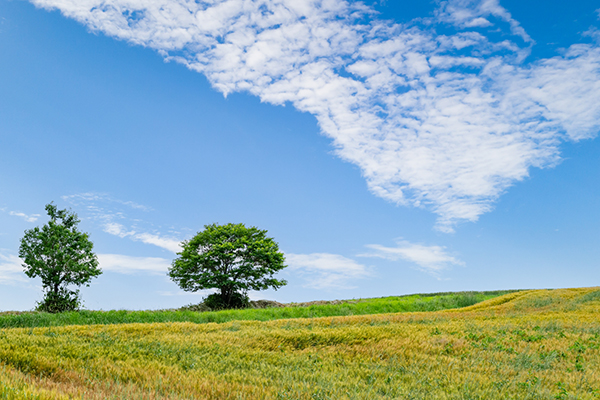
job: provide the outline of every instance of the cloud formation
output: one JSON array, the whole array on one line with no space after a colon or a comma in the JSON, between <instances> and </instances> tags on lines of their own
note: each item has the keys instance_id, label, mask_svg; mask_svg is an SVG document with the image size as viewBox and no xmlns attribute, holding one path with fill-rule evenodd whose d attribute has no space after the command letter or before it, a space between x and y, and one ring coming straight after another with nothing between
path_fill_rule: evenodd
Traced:
<instances>
[{"instance_id":1,"label":"cloud formation","mask_svg":"<svg viewBox=\"0 0 600 400\"><path fill-rule=\"evenodd\" d=\"M305 277L307 281L305 287L316 289L349 289L355 287L350 284L354 280L370 276L367 267L353 260L340 255L324 253L302 254L292 254L286 253L285 256L289 269L294 271Z\"/></svg>"},{"instance_id":2,"label":"cloud formation","mask_svg":"<svg viewBox=\"0 0 600 400\"><path fill-rule=\"evenodd\" d=\"M37 221L40 216L40 214L34 214L28 215L21 212L17 212L11 211L10 210L9 215L13 216L17 216L23 218L26 222L30 222L32 223Z\"/></svg>"},{"instance_id":3,"label":"cloud formation","mask_svg":"<svg viewBox=\"0 0 600 400\"><path fill-rule=\"evenodd\" d=\"M181 245L181 240L162 236L145 232L140 233L133 230L127 230L122 224L111 222L104 225L104 232L123 238L128 237L136 241L157 246L161 248L165 249L174 253L180 252L182 250Z\"/></svg>"},{"instance_id":4,"label":"cloud formation","mask_svg":"<svg viewBox=\"0 0 600 400\"><path fill-rule=\"evenodd\" d=\"M0 253L0 284L13 284L19 282L25 282L26 278L23 272L22 261L19 257L15 255L7 254Z\"/></svg>"},{"instance_id":5,"label":"cloud formation","mask_svg":"<svg viewBox=\"0 0 600 400\"><path fill-rule=\"evenodd\" d=\"M99 211L96 205L98 203L112 203L128 207L135 210L139 210L147 212L152 211L152 208L147 206L136 203L132 201L124 201L113 197L105 193L85 192L87 193L81 193L70 195L60 196L63 200L78 206L83 205L87 206L89 210L95 210Z\"/></svg>"},{"instance_id":6,"label":"cloud formation","mask_svg":"<svg viewBox=\"0 0 600 400\"><path fill-rule=\"evenodd\" d=\"M144 243L154 245L174 253L181 251L180 243L179 239L158 233L157 228L138 217L140 212L146 213L154 210L150 207L139 204L132 201L126 201L115 198L108 194L90 192L92 193L83 193L66 196L62 196L62 199L81 210L83 218L100 225L105 233L117 236L121 238L127 238ZM128 224L127 228L124 224Z\"/></svg>"},{"instance_id":7,"label":"cloud formation","mask_svg":"<svg viewBox=\"0 0 600 400\"><path fill-rule=\"evenodd\" d=\"M495 25L487 18L494 17L509 24L511 33L520 37L526 42L534 42L531 38L520 25L518 21L514 20L509 12L500 5L498 0L453 0L449 1L442 1L435 15L439 21L449 23L463 29L468 28L474 28L489 27Z\"/></svg>"},{"instance_id":8,"label":"cloud formation","mask_svg":"<svg viewBox=\"0 0 600 400\"><path fill-rule=\"evenodd\" d=\"M104 271L108 271L126 274L129 274L137 272L147 272L161 274L165 274L170 266L170 260L153 257L137 257L115 254L97 254L100 268Z\"/></svg>"},{"instance_id":9,"label":"cloud formation","mask_svg":"<svg viewBox=\"0 0 600 400\"><path fill-rule=\"evenodd\" d=\"M374 252L358 255L361 257L374 257L386 259L392 261L404 260L415 264L417 268L432 275L437 277L442 270L447 268L452 265L460 266L464 266L463 262L447 253L445 248L437 245L429 246L418 244L407 242L409 241L399 240L396 247L387 247L375 244L365 246Z\"/></svg>"},{"instance_id":10,"label":"cloud formation","mask_svg":"<svg viewBox=\"0 0 600 400\"><path fill-rule=\"evenodd\" d=\"M428 208L438 215L437 229L450 232L459 221L476 221L481 214L490 211L497 198L515 182L527 177L531 167L551 167L559 161L559 142L596 137L600 124L600 50L597 45L574 44L561 55L532 63L524 62L534 41L498 0L450 0L440 2L434 17L416 20L404 26L377 19L372 10L358 2L323 0L83 0L29 0L40 8L59 9L64 15L85 24L91 30L157 50L161 54L207 76L213 87L225 94L242 91L258 96L263 102L279 105L289 104L316 117L324 134L331 138L339 157L359 166L371 192L394 203ZM496 40L498 30L507 31ZM448 34L450 25L456 30Z\"/></svg>"}]
</instances>

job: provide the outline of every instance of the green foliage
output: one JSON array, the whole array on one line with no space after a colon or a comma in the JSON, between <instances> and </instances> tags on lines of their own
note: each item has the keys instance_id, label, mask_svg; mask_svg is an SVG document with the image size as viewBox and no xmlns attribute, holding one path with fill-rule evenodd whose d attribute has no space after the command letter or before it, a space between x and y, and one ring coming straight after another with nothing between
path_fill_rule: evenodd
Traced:
<instances>
[{"instance_id":1,"label":"green foliage","mask_svg":"<svg viewBox=\"0 0 600 400\"><path fill-rule=\"evenodd\" d=\"M248 296L244 294L236 292L232 294L230 298L228 304L224 302L223 296L217 293L209 295L205 298L203 303L212 310L237 309L241 309L248 308L250 302Z\"/></svg>"},{"instance_id":2,"label":"green foliage","mask_svg":"<svg viewBox=\"0 0 600 400\"><path fill-rule=\"evenodd\" d=\"M198 290L215 288L219 290L221 299L218 303L222 308L235 308L248 290L264 290L270 288L277 289L285 285L286 281L273 278L275 273L286 267L283 253L279 252L278 244L271 238L266 236L267 230L260 230L255 227L246 227L242 224L229 224L224 225L208 225L192 239L182 243L183 250L178 253L179 257L173 261L172 265L167 275L184 290L193 292Z\"/></svg>"},{"instance_id":3,"label":"green foliage","mask_svg":"<svg viewBox=\"0 0 600 400\"><path fill-rule=\"evenodd\" d=\"M69 290L65 288L60 288L58 292L50 291L46 292L43 300L39 302L36 308L37 311L52 313L58 313L68 311L78 310L80 306L79 294L79 290Z\"/></svg>"},{"instance_id":4,"label":"green foliage","mask_svg":"<svg viewBox=\"0 0 600 400\"><path fill-rule=\"evenodd\" d=\"M79 307L79 292L75 290L69 290L69 285L80 286L84 285L88 286L92 278L101 274L96 256L93 252L93 245L87 234L78 231L77 225L80 221L75 214L66 210L58 210L54 204L50 203L45 208L50 218L49 222L41 228L37 227L26 231L20 245L19 255L24 261L23 265L25 274L31 278L40 277L45 294L44 299L38 305L38 310L52 313L75 310Z\"/></svg>"}]
</instances>

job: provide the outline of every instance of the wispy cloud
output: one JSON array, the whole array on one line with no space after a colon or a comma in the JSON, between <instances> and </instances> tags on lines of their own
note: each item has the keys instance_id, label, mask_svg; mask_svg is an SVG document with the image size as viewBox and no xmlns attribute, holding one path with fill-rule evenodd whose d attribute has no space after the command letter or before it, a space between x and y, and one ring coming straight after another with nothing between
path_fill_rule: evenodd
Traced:
<instances>
[{"instance_id":1,"label":"wispy cloud","mask_svg":"<svg viewBox=\"0 0 600 400\"><path fill-rule=\"evenodd\" d=\"M129 237L133 240L148 244L154 245L172 252L176 253L181 251L181 240L169 237L165 237L155 234L144 232L140 233L133 230L127 230L123 225L112 222L104 225L104 232L123 238Z\"/></svg>"},{"instance_id":2,"label":"wispy cloud","mask_svg":"<svg viewBox=\"0 0 600 400\"><path fill-rule=\"evenodd\" d=\"M306 279L305 287L317 289L346 289L353 288L352 283L359 279L370 276L370 274L367 267L353 260L340 255L324 253L302 254L292 254L286 253L285 256L289 269L295 271Z\"/></svg>"},{"instance_id":3,"label":"wispy cloud","mask_svg":"<svg viewBox=\"0 0 600 400\"><path fill-rule=\"evenodd\" d=\"M24 213L20 212L11 211L10 210L9 215L23 218L26 222L30 222L32 223L37 221L40 216L40 214L34 214L28 215Z\"/></svg>"},{"instance_id":4,"label":"wispy cloud","mask_svg":"<svg viewBox=\"0 0 600 400\"><path fill-rule=\"evenodd\" d=\"M511 32L515 35L519 36L526 42L534 42L531 38L521 26L518 21L514 20L509 12L499 4L499 0L453 0L449 1L442 1L436 13L438 20L455 25L460 28L477 28L493 26L494 24L486 18L495 17L509 24Z\"/></svg>"},{"instance_id":5,"label":"wispy cloud","mask_svg":"<svg viewBox=\"0 0 600 400\"><path fill-rule=\"evenodd\" d=\"M105 193L86 192L88 193L80 193L71 195L67 195L60 197L64 200L74 205L85 205L93 208L95 203L113 203L126 206L133 209L147 212L152 211L152 208L132 201L126 201L115 198Z\"/></svg>"},{"instance_id":6,"label":"wispy cloud","mask_svg":"<svg viewBox=\"0 0 600 400\"><path fill-rule=\"evenodd\" d=\"M163 258L147 257L137 257L115 254L98 254L98 259L100 268L105 271L110 271L119 273L128 274L139 272L147 272L161 274L165 274L170 266L171 261Z\"/></svg>"},{"instance_id":7,"label":"wispy cloud","mask_svg":"<svg viewBox=\"0 0 600 400\"><path fill-rule=\"evenodd\" d=\"M23 273L22 260L18 256L10 254L3 254L3 252L0 252L0 284L12 284L26 281L26 277Z\"/></svg>"},{"instance_id":8,"label":"wispy cloud","mask_svg":"<svg viewBox=\"0 0 600 400\"><path fill-rule=\"evenodd\" d=\"M102 270L126 274L130 274L138 272L152 273L164 275L170 266L171 260L153 257L137 257L115 254L97 254L100 267ZM22 261L18 256L5 252L0 252L0 284L11 284L27 282L28 278L24 275L23 270Z\"/></svg>"},{"instance_id":9,"label":"wispy cloud","mask_svg":"<svg viewBox=\"0 0 600 400\"><path fill-rule=\"evenodd\" d=\"M595 27L591 27L591 28L584 32L583 35L586 36L590 37L598 43L600 43L600 31L599 29Z\"/></svg>"},{"instance_id":10,"label":"wispy cloud","mask_svg":"<svg viewBox=\"0 0 600 400\"><path fill-rule=\"evenodd\" d=\"M399 240L396 247L387 247L375 244L368 245L365 247L372 249L372 252L358 255L360 257L374 257L386 259L392 261L405 260L414 264L421 270L437 277L442 270L447 268L452 265L460 266L464 266L464 263L455 257L448 254L445 248L437 245L428 246L420 244L411 243L407 241Z\"/></svg>"},{"instance_id":11,"label":"wispy cloud","mask_svg":"<svg viewBox=\"0 0 600 400\"><path fill-rule=\"evenodd\" d=\"M124 237L131 236L135 234L135 231L127 231L124 226L118 223L113 222L109 222L104 225L103 230L106 233L124 238Z\"/></svg>"},{"instance_id":12,"label":"wispy cloud","mask_svg":"<svg viewBox=\"0 0 600 400\"><path fill-rule=\"evenodd\" d=\"M90 192L92 193L82 193L61 197L66 201L82 212L83 216L94 223L99 224L104 232L123 238L127 238L144 243L154 245L175 253L181 251L180 243L181 239L163 235L151 224L145 222L143 218L133 218L131 215L153 211L151 207L146 206L130 201L126 201L118 199L108 194Z\"/></svg>"},{"instance_id":13,"label":"wispy cloud","mask_svg":"<svg viewBox=\"0 0 600 400\"><path fill-rule=\"evenodd\" d=\"M116 221L124 221L133 222L141 219L137 218L133 219L128 215L133 214L139 216L139 212L145 213L151 211L151 208L134 202L121 200L105 193L86 192L62 196L61 198L73 207L82 219L93 223L97 223L103 226L107 226Z\"/></svg>"},{"instance_id":14,"label":"wispy cloud","mask_svg":"<svg viewBox=\"0 0 600 400\"><path fill-rule=\"evenodd\" d=\"M137 233L132 236L135 240L138 240L144 243L154 245L165 249L174 253L180 252L182 249L180 240L168 237L164 237L156 234L146 233Z\"/></svg>"},{"instance_id":15,"label":"wispy cloud","mask_svg":"<svg viewBox=\"0 0 600 400\"><path fill-rule=\"evenodd\" d=\"M377 19L371 9L358 2L314 0L216 0L212 1L158 0L150 2L128 0L31 0L36 6L57 10L96 31L159 51L168 60L174 60L206 75L214 87L226 95L241 90L256 95L264 102L279 105L290 103L299 110L315 115L324 134L330 136L338 156L360 167L372 193L392 202L428 208L439 215L437 229L450 232L458 221L476 221L514 182L527 178L530 168L555 166L559 159L558 145L564 140L579 140L596 136L600 126L600 50L597 45L575 44L562 55L528 64L524 62L534 41L497 0L452 0L440 2L434 17L416 20L404 26ZM508 28L508 35L499 36L487 33ZM442 24L445 32L437 33ZM457 29L449 34L450 25Z\"/></svg>"}]
</instances>

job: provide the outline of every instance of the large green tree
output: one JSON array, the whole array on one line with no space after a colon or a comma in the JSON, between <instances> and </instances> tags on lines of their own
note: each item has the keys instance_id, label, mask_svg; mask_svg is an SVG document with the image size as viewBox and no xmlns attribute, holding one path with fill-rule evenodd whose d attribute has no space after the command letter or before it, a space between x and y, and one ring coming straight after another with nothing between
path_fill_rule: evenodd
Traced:
<instances>
[{"instance_id":1,"label":"large green tree","mask_svg":"<svg viewBox=\"0 0 600 400\"><path fill-rule=\"evenodd\" d=\"M65 210L58 210L54 204L50 203L44 207L50 218L49 222L41 228L37 227L30 230L26 230L19 249L19 255L23 260L24 273L31 278L40 277L45 294L42 302L38 303L38 310L52 312L59 312L77 309L80 305L79 290L71 290L69 286L88 286L92 278L98 276L103 272L99 269L97 257L93 252L93 245L87 234L79 231L76 226L80 221L75 213Z\"/></svg>"},{"instance_id":2,"label":"large green tree","mask_svg":"<svg viewBox=\"0 0 600 400\"><path fill-rule=\"evenodd\" d=\"M286 267L284 255L279 250L278 245L273 238L266 237L267 231L232 223L224 225L205 225L204 229L190 240L182 242L182 251L178 253L179 257L174 260L168 272L168 276L184 290L193 292L198 290L216 288L219 292L208 297L205 302L210 308L234 308L243 307L248 300L247 290L264 290L268 288L278 289L288 283L284 280L275 279L272 275Z\"/></svg>"}]
</instances>

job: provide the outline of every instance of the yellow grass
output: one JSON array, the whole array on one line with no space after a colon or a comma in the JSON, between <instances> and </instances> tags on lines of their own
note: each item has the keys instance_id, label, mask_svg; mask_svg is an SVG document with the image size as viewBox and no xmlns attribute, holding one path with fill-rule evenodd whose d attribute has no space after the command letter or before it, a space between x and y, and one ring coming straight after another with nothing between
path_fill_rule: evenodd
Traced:
<instances>
[{"instance_id":1,"label":"yellow grass","mask_svg":"<svg viewBox=\"0 0 600 400\"><path fill-rule=\"evenodd\" d=\"M600 288L544 290L513 293L463 309L426 313L408 313L310 319L281 320L267 322L235 321L224 324L173 323L73 326L46 328L17 328L0 330L0 399L60 399L64 398L111 399L419 399L600 399Z\"/></svg>"}]
</instances>

